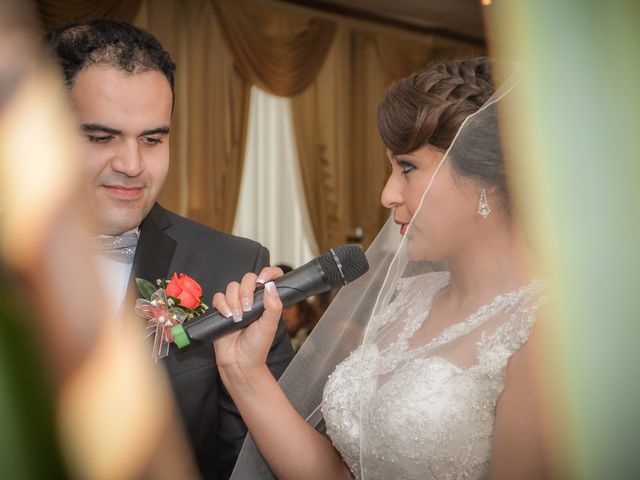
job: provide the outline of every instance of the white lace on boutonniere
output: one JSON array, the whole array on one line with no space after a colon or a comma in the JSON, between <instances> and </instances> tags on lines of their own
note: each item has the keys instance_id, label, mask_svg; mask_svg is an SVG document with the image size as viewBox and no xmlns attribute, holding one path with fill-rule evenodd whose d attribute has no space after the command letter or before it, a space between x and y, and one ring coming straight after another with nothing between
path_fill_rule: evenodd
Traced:
<instances>
[{"instance_id":1,"label":"white lace on boutonniere","mask_svg":"<svg viewBox=\"0 0 640 480\"><path fill-rule=\"evenodd\" d=\"M204 313L209 308L203 301L203 294L202 287L193 279L187 275L174 273L171 279L158 279L155 285L144 279L136 278L136 284L143 298L136 301L135 312L147 320L147 333L144 338L154 336L152 356L155 362L169 354L169 345L173 342L172 327Z\"/></svg>"}]
</instances>

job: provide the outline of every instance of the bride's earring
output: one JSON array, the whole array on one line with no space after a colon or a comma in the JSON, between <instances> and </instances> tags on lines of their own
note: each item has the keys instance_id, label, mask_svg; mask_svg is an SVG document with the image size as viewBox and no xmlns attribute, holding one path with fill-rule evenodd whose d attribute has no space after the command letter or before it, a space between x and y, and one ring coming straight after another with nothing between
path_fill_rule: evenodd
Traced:
<instances>
[{"instance_id":1,"label":"bride's earring","mask_svg":"<svg viewBox=\"0 0 640 480\"><path fill-rule=\"evenodd\" d=\"M486 219L491 213L491 209L488 203L487 198L486 190L483 186L480 193L480 197L478 205L477 213Z\"/></svg>"}]
</instances>

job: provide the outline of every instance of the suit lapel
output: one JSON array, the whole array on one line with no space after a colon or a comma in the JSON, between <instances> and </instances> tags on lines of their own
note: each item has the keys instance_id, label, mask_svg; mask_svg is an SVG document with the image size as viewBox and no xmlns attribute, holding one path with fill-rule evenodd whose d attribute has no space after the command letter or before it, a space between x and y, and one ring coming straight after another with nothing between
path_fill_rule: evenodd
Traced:
<instances>
[{"instance_id":1,"label":"suit lapel","mask_svg":"<svg viewBox=\"0 0 640 480\"><path fill-rule=\"evenodd\" d=\"M135 284L135 278L140 277L153 283L160 278L167 278L170 265L176 246L176 241L164 232L171 224L171 220L163 208L156 204L145 218L140 227L140 238L137 248L128 289L129 293L135 293L128 298L136 298L140 297Z\"/></svg>"}]
</instances>

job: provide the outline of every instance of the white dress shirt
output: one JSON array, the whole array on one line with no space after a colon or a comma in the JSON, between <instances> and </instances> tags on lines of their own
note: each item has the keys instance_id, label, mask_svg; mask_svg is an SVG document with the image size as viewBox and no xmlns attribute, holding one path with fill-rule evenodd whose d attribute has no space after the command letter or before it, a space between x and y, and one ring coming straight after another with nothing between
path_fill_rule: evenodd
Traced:
<instances>
[{"instance_id":1,"label":"white dress shirt","mask_svg":"<svg viewBox=\"0 0 640 480\"><path fill-rule=\"evenodd\" d=\"M118 314L124 304L127 289L133 265L128 263L124 263L102 255L94 255L95 267L102 281L103 289L107 296L107 302L111 312L114 315ZM133 233L139 230L135 229L125 233ZM105 235L100 235L100 237L108 237Z\"/></svg>"}]
</instances>

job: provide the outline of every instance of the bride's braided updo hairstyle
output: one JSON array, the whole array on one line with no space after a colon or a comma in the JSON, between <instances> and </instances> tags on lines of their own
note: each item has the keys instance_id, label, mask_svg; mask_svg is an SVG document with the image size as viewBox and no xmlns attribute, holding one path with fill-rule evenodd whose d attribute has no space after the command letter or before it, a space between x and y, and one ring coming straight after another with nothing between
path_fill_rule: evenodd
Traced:
<instances>
[{"instance_id":1,"label":"bride's braided updo hairstyle","mask_svg":"<svg viewBox=\"0 0 640 480\"><path fill-rule=\"evenodd\" d=\"M477 111L495 92L493 75L494 69L494 60L484 57L456 60L431 65L422 70L396 82L389 87L378 107L377 116L378 127L382 140L392 154L397 155L410 153L426 145L430 145L444 152L448 149L466 117ZM474 177L485 184L497 187L498 192L502 194L505 207L509 211L508 193L502 153L471 161L453 156L451 161L456 173L466 177Z\"/></svg>"}]
</instances>

